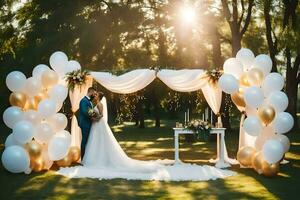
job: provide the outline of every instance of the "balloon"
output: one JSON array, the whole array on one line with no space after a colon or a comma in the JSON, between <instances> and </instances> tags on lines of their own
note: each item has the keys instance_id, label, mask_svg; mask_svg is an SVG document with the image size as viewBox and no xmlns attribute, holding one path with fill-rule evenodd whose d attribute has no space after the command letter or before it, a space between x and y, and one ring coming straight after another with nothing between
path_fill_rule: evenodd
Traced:
<instances>
[{"instance_id":1,"label":"balloon","mask_svg":"<svg viewBox=\"0 0 300 200\"><path fill-rule=\"evenodd\" d=\"M72 148L71 146L68 153L68 157L70 157L72 161L73 162L77 162L80 158L81 157L80 148L76 146L72 146Z\"/></svg>"},{"instance_id":2,"label":"balloon","mask_svg":"<svg viewBox=\"0 0 300 200\"><path fill-rule=\"evenodd\" d=\"M258 115L261 121L266 125L270 124L273 120L275 116L275 109L271 106L263 106L258 109Z\"/></svg>"},{"instance_id":3,"label":"balloon","mask_svg":"<svg viewBox=\"0 0 300 200\"><path fill-rule=\"evenodd\" d=\"M272 125L276 133L281 134L287 133L289 131L293 128L294 124L294 120L292 116L289 113L285 112L279 112L281 113L277 113L273 122L272 121Z\"/></svg>"},{"instance_id":4,"label":"balloon","mask_svg":"<svg viewBox=\"0 0 300 200\"><path fill-rule=\"evenodd\" d=\"M33 125L37 125L37 124L41 123L42 119L42 118L38 112L34 110L27 110L24 114L24 120L31 122Z\"/></svg>"},{"instance_id":5,"label":"balloon","mask_svg":"<svg viewBox=\"0 0 300 200\"><path fill-rule=\"evenodd\" d=\"M246 87L250 86L250 84L248 78L248 73L247 72L243 72L240 77L239 80L239 84L243 86L247 86Z\"/></svg>"},{"instance_id":6,"label":"balloon","mask_svg":"<svg viewBox=\"0 0 300 200\"><path fill-rule=\"evenodd\" d=\"M62 104L62 102L64 102L67 97L68 93L68 91L67 87L66 87L62 85L56 85L50 90L49 94L50 98L56 102L57 103Z\"/></svg>"},{"instance_id":7,"label":"balloon","mask_svg":"<svg viewBox=\"0 0 300 200\"><path fill-rule=\"evenodd\" d=\"M231 98L234 103L236 106L244 108L246 105L245 100L244 102L243 92L244 94L243 90L239 89L239 91L237 92L235 92L231 94Z\"/></svg>"},{"instance_id":8,"label":"balloon","mask_svg":"<svg viewBox=\"0 0 300 200\"><path fill-rule=\"evenodd\" d=\"M34 159L35 159L39 158L42 154L42 146L37 142L33 140L29 142L24 145L24 147L27 151L29 154L31 160Z\"/></svg>"},{"instance_id":9,"label":"balloon","mask_svg":"<svg viewBox=\"0 0 300 200\"><path fill-rule=\"evenodd\" d=\"M49 124L45 123L40 123L42 124L37 125L36 130L34 135L34 139L39 143L41 144L45 143L45 144L49 142L54 135L55 133L53 129Z\"/></svg>"},{"instance_id":10,"label":"balloon","mask_svg":"<svg viewBox=\"0 0 300 200\"><path fill-rule=\"evenodd\" d=\"M66 116L62 113L56 113L56 114L50 117L47 121L50 123L54 130L54 132L57 132L65 129L67 126L68 121Z\"/></svg>"},{"instance_id":11,"label":"balloon","mask_svg":"<svg viewBox=\"0 0 300 200\"><path fill-rule=\"evenodd\" d=\"M253 116L248 116L245 120L243 124L243 127L246 133L253 136L257 136L261 133L262 129L263 128L261 123L259 119L257 117Z\"/></svg>"},{"instance_id":12,"label":"balloon","mask_svg":"<svg viewBox=\"0 0 300 200\"><path fill-rule=\"evenodd\" d=\"M52 159L51 161L48 153L48 146L46 145L42 145L42 156L41 156L44 162L43 165L44 165L44 169L49 170L53 164L53 163Z\"/></svg>"},{"instance_id":13,"label":"balloon","mask_svg":"<svg viewBox=\"0 0 300 200\"><path fill-rule=\"evenodd\" d=\"M37 99L33 97L29 97L26 102L25 107L24 105L24 110L37 110L38 103Z\"/></svg>"},{"instance_id":14,"label":"balloon","mask_svg":"<svg viewBox=\"0 0 300 200\"><path fill-rule=\"evenodd\" d=\"M268 104L269 104L274 108L277 113L285 111L288 106L288 98L286 94L284 92L280 91L275 91L271 93L267 99Z\"/></svg>"},{"instance_id":15,"label":"balloon","mask_svg":"<svg viewBox=\"0 0 300 200\"><path fill-rule=\"evenodd\" d=\"M32 72L32 76L40 80L43 73L44 72L48 70L50 70L50 69L47 65L41 64L38 65L34 68Z\"/></svg>"},{"instance_id":16,"label":"balloon","mask_svg":"<svg viewBox=\"0 0 300 200\"><path fill-rule=\"evenodd\" d=\"M79 70L81 69L81 65L76 61L75 60L72 60L68 61L68 62L65 68L65 73L69 73L74 71Z\"/></svg>"},{"instance_id":17,"label":"balloon","mask_svg":"<svg viewBox=\"0 0 300 200\"><path fill-rule=\"evenodd\" d=\"M34 127L31 122L26 121L22 120L24 121L17 122L13 127L13 133L12 133L15 140L19 142L24 144L32 140L33 138L34 131Z\"/></svg>"},{"instance_id":18,"label":"balloon","mask_svg":"<svg viewBox=\"0 0 300 200\"><path fill-rule=\"evenodd\" d=\"M270 73L270 74L266 76L262 84L262 88L265 94L265 96L268 96L271 92L275 91L279 91L283 89L284 85L284 80L283 76L278 73Z\"/></svg>"},{"instance_id":19,"label":"balloon","mask_svg":"<svg viewBox=\"0 0 300 200\"><path fill-rule=\"evenodd\" d=\"M56 104L56 112L59 112L61 109L63 105L63 103L59 104L60 103Z\"/></svg>"},{"instance_id":20,"label":"balloon","mask_svg":"<svg viewBox=\"0 0 300 200\"><path fill-rule=\"evenodd\" d=\"M290 142L287 136L283 135L279 135L281 134L277 135L273 138L275 139L281 143L284 149L284 153L288 152L288 151L290 147Z\"/></svg>"},{"instance_id":21,"label":"balloon","mask_svg":"<svg viewBox=\"0 0 300 200\"><path fill-rule=\"evenodd\" d=\"M44 72L43 73L41 77L41 81L44 88L48 88L53 86L57 84L59 79L58 74L54 71L52 70L48 70Z\"/></svg>"},{"instance_id":22,"label":"balloon","mask_svg":"<svg viewBox=\"0 0 300 200\"><path fill-rule=\"evenodd\" d=\"M20 173L25 171L29 168L30 162L29 156L25 149L19 146L10 146L6 148L5 149L2 155L2 163L5 169L13 173Z\"/></svg>"},{"instance_id":23,"label":"balloon","mask_svg":"<svg viewBox=\"0 0 300 200\"><path fill-rule=\"evenodd\" d=\"M262 164L262 173L264 176L271 177L276 176L279 171L279 163L270 164L265 161Z\"/></svg>"},{"instance_id":24,"label":"balloon","mask_svg":"<svg viewBox=\"0 0 300 200\"><path fill-rule=\"evenodd\" d=\"M23 119L23 114L22 110L18 107L13 106L8 108L4 111L3 116L3 120L6 126L10 128L14 128L13 127L15 124Z\"/></svg>"},{"instance_id":25,"label":"balloon","mask_svg":"<svg viewBox=\"0 0 300 200\"><path fill-rule=\"evenodd\" d=\"M255 170L257 173L262 174L262 168L263 162L265 162L263 158L263 155L261 151L257 152L256 152L252 158L252 166Z\"/></svg>"},{"instance_id":26,"label":"balloon","mask_svg":"<svg viewBox=\"0 0 300 200\"><path fill-rule=\"evenodd\" d=\"M43 170L44 168L44 162L42 158L36 158L38 159L34 159L30 161L30 165L31 169L35 172L39 172Z\"/></svg>"},{"instance_id":27,"label":"balloon","mask_svg":"<svg viewBox=\"0 0 300 200\"><path fill-rule=\"evenodd\" d=\"M240 79L238 78L242 75L243 71L243 65L238 59L234 58L231 58L227 59L224 63L223 67L224 71L225 74L229 74L234 76L235 78Z\"/></svg>"},{"instance_id":28,"label":"balloon","mask_svg":"<svg viewBox=\"0 0 300 200\"><path fill-rule=\"evenodd\" d=\"M40 115L44 118L46 118L51 116L55 114L56 112L56 106L55 102L52 101L54 100L46 99L44 100L43 100L39 103L38 107L38 111Z\"/></svg>"},{"instance_id":29,"label":"balloon","mask_svg":"<svg viewBox=\"0 0 300 200\"><path fill-rule=\"evenodd\" d=\"M260 86L261 85L264 78L264 74L263 73L260 69L254 68L253 68L247 73L247 78L249 83L251 84L249 85L255 86L253 85L258 86Z\"/></svg>"},{"instance_id":30,"label":"balloon","mask_svg":"<svg viewBox=\"0 0 300 200\"><path fill-rule=\"evenodd\" d=\"M27 98L26 95L22 94L24 93L16 92L14 92L10 94L9 101L12 106L16 106L22 108L25 106Z\"/></svg>"},{"instance_id":31,"label":"balloon","mask_svg":"<svg viewBox=\"0 0 300 200\"><path fill-rule=\"evenodd\" d=\"M58 74L63 75L65 70L65 68L68 62L68 58L66 54L64 52L58 51L54 53L50 56L49 63L50 61L50 65Z\"/></svg>"},{"instance_id":32,"label":"balloon","mask_svg":"<svg viewBox=\"0 0 300 200\"><path fill-rule=\"evenodd\" d=\"M58 137L62 138L66 140L68 144L68 147L71 143L71 135L68 131L64 130L57 132L55 136Z\"/></svg>"},{"instance_id":33,"label":"balloon","mask_svg":"<svg viewBox=\"0 0 300 200\"><path fill-rule=\"evenodd\" d=\"M19 146L23 146L23 144L18 142L18 141L15 140L12 134L10 134L6 139L5 144L5 148L6 148L10 146L18 145Z\"/></svg>"},{"instance_id":34,"label":"balloon","mask_svg":"<svg viewBox=\"0 0 300 200\"><path fill-rule=\"evenodd\" d=\"M263 127L263 129L261 133L255 140L255 149L259 151L261 151L265 142L270 139L272 139L276 136L275 133L274 129L270 126L265 126L267 127Z\"/></svg>"},{"instance_id":35,"label":"balloon","mask_svg":"<svg viewBox=\"0 0 300 200\"><path fill-rule=\"evenodd\" d=\"M9 90L13 92L18 92L22 91L23 88L25 84L26 80L26 76L21 72L17 71L13 71L8 74L6 78L6 84Z\"/></svg>"},{"instance_id":36,"label":"balloon","mask_svg":"<svg viewBox=\"0 0 300 200\"><path fill-rule=\"evenodd\" d=\"M236 57L243 65L243 68L245 71L250 69L251 66L255 58L254 54L253 53L250 49L244 48L242 48L237 52Z\"/></svg>"},{"instance_id":37,"label":"balloon","mask_svg":"<svg viewBox=\"0 0 300 200\"><path fill-rule=\"evenodd\" d=\"M55 135L50 141L48 146L48 150L49 158L54 161L59 160L67 156L69 147L70 146L70 142L65 138L61 137Z\"/></svg>"},{"instance_id":38,"label":"balloon","mask_svg":"<svg viewBox=\"0 0 300 200\"><path fill-rule=\"evenodd\" d=\"M71 157L67 155L67 156L57 161L56 160L56 164L60 167L66 167L71 165L72 161Z\"/></svg>"},{"instance_id":39,"label":"balloon","mask_svg":"<svg viewBox=\"0 0 300 200\"><path fill-rule=\"evenodd\" d=\"M41 83L37 78L31 77L26 80L24 89L24 93L30 97L32 97L38 94L42 89Z\"/></svg>"},{"instance_id":40,"label":"balloon","mask_svg":"<svg viewBox=\"0 0 300 200\"><path fill-rule=\"evenodd\" d=\"M272 62L271 58L267 55L263 54L261 54L257 56L256 57L253 62L252 67L253 68L257 68L261 70L263 72L264 76L265 76L269 74L272 68Z\"/></svg>"},{"instance_id":41,"label":"balloon","mask_svg":"<svg viewBox=\"0 0 300 200\"><path fill-rule=\"evenodd\" d=\"M232 75L228 74L223 74L220 78L218 82L220 86L223 91L229 94L233 94L231 93L238 91L239 88L237 79Z\"/></svg>"},{"instance_id":42,"label":"balloon","mask_svg":"<svg viewBox=\"0 0 300 200\"><path fill-rule=\"evenodd\" d=\"M257 110L248 106L245 107L245 111L247 115L248 116L257 116L258 115Z\"/></svg>"},{"instance_id":43,"label":"balloon","mask_svg":"<svg viewBox=\"0 0 300 200\"><path fill-rule=\"evenodd\" d=\"M255 150L255 149L249 146L244 146L246 147L243 147L238 151L237 155L237 159L240 163L242 165L246 167L251 167L252 162L252 158L254 155L256 151Z\"/></svg>"},{"instance_id":44,"label":"balloon","mask_svg":"<svg viewBox=\"0 0 300 200\"><path fill-rule=\"evenodd\" d=\"M46 92L48 91L43 91L41 92L35 96L35 98L38 103L43 100L49 97L48 93Z\"/></svg>"},{"instance_id":45,"label":"balloon","mask_svg":"<svg viewBox=\"0 0 300 200\"><path fill-rule=\"evenodd\" d=\"M251 86L253 87L250 87L245 90L244 97L246 104L253 108L257 108L261 106L263 102L264 99L263 90L256 86Z\"/></svg>"},{"instance_id":46,"label":"balloon","mask_svg":"<svg viewBox=\"0 0 300 200\"><path fill-rule=\"evenodd\" d=\"M273 164L279 161L280 161L284 154L284 149L282 145L278 140L274 139L268 139L263 146L262 152L263 152L264 159L270 164Z\"/></svg>"}]
</instances>

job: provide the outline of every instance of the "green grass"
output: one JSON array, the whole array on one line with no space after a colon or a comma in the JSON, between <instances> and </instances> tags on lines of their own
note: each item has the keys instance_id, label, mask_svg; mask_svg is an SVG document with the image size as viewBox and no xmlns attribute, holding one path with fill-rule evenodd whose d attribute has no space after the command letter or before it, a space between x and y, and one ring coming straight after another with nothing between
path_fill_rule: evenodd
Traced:
<instances>
[{"instance_id":1,"label":"green grass","mask_svg":"<svg viewBox=\"0 0 300 200\"><path fill-rule=\"evenodd\" d=\"M292 143L290 151L286 156L290 163L281 167L279 176L272 178L267 178L258 174L250 169L240 169L237 165L230 169L238 172L237 176L212 181L194 182L129 181L121 179L107 180L87 179L69 179L62 176L56 175L54 170L41 173L33 173L29 175L21 174L12 174L8 172L1 166L0 169L0 199L105 199L201 199L290 199L299 199L298 194L300 186L300 133L293 132L288 135ZM173 159L173 139L171 127L176 123L173 121L163 122L163 127L159 129L155 128L151 121L147 121L148 128L144 129L139 129L128 123L121 126L112 126L116 137L125 151L133 158L146 160L159 159ZM181 137L181 159L187 162L192 162L200 164L208 164L207 160L216 155L216 147L215 138L211 138L210 142L206 143L202 142L186 143ZM235 157L238 140L238 133L234 131L227 133L226 138L228 152L231 157ZM1 127L2 133L0 137L1 145L1 152L3 149L3 144L7 135L8 129Z\"/></svg>"}]
</instances>

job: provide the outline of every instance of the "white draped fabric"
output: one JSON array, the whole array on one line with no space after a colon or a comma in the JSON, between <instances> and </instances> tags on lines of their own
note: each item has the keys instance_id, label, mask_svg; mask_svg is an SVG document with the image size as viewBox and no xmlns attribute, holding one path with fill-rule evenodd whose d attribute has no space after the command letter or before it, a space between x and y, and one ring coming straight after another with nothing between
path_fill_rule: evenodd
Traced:
<instances>
[{"instance_id":1,"label":"white draped fabric","mask_svg":"<svg viewBox=\"0 0 300 200\"><path fill-rule=\"evenodd\" d=\"M73 114L71 122L71 146L76 146L80 148L81 140L81 130L79 126L78 127L78 122L75 113L79 108L79 105L80 101L87 93L88 88L91 87L92 83L92 79L89 79L86 84L81 86L82 87L75 87L74 90L69 92L69 96L71 104L71 109Z\"/></svg>"},{"instance_id":2,"label":"white draped fabric","mask_svg":"<svg viewBox=\"0 0 300 200\"><path fill-rule=\"evenodd\" d=\"M133 93L140 90L144 88L148 85L156 78L155 73L157 73L153 70L145 69L137 69L124 74L119 76L117 76L107 72L91 72L91 76L98 82L107 89L115 93L124 94L128 94Z\"/></svg>"}]
</instances>

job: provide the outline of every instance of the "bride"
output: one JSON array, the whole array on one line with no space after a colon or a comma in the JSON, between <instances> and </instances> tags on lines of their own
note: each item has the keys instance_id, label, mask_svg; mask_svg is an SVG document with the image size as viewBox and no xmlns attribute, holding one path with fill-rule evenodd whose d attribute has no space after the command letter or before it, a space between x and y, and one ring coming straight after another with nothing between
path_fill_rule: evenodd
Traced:
<instances>
[{"instance_id":1,"label":"bride","mask_svg":"<svg viewBox=\"0 0 300 200\"><path fill-rule=\"evenodd\" d=\"M102 92L95 96L96 105L93 110L103 116L99 121L93 123L90 132L84 156L82 162L82 166L69 167L65 168L60 168L56 173L72 178L83 178L87 177L92 178L107 179L122 178L130 180L168 180L179 181L183 180L200 181L227 177L235 175L235 172L228 170L224 170L205 165L201 166L193 164L188 164L184 163L176 165L170 165L174 162L170 160L142 161L133 159L127 156L120 146L113 134L107 122L107 109L106 100Z\"/></svg>"}]
</instances>

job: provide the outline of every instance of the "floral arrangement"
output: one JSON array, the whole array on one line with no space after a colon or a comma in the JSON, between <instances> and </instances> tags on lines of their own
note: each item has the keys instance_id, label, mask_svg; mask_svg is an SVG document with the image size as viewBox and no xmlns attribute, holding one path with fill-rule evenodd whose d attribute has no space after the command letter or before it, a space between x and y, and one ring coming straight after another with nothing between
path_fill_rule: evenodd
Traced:
<instances>
[{"instance_id":1,"label":"floral arrangement","mask_svg":"<svg viewBox=\"0 0 300 200\"><path fill-rule=\"evenodd\" d=\"M83 70L79 69L81 70L77 70L67 73L65 77L68 85L68 89L71 91L73 91L76 85L80 87L85 84L88 78L88 74L89 76L90 74L87 70Z\"/></svg>"},{"instance_id":2,"label":"floral arrangement","mask_svg":"<svg viewBox=\"0 0 300 200\"><path fill-rule=\"evenodd\" d=\"M102 116L98 113L94 111L96 110L92 109L89 109L88 112L88 114L93 121L99 121L101 118Z\"/></svg>"},{"instance_id":3,"label":"floral arrangement","mask_svg":"<svg viewBox=\"0 0 300 200\"><path fill-rule=\"evenodd\" d=\"M190 121L187 125L187 129L192 130L194 132L198 139L202 139L206 141L208 141L210 133L210 131L212 127L210 123L209 122L197 119Z\"/></svg>"},{"instance_id":4,"label":"floral arrangement","mask_svg":"<svg viewBox=\"0 0 300 200\"><path fill-rule=\"evenodd\" d=\"M222 76L223 72L224 71L214 69L210 69L206 71L206 75L205 78L208 78L210 83L215 84L216 84L221 76Z\"/></svg>"}]
</instances>

